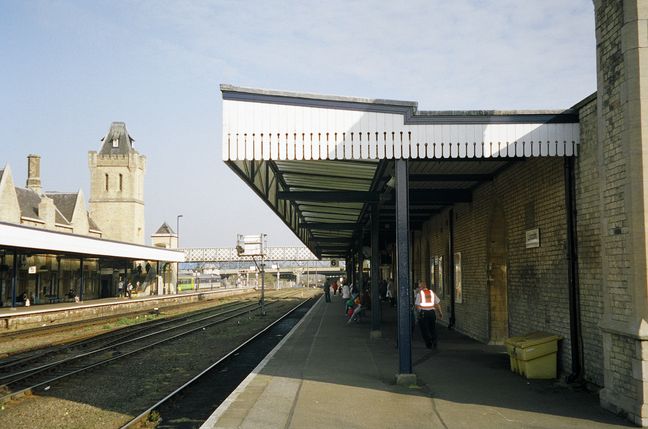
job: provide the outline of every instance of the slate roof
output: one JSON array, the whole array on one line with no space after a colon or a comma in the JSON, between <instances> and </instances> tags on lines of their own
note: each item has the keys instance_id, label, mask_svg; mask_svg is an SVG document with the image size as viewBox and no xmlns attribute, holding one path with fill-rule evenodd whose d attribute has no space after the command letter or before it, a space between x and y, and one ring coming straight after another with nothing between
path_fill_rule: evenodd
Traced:
<instances>
[{"instance_id":1,"label":"slate roof","mask_svg":"<svg viewBox=\"0 0 648 429\"><path fill-rule=\"evenodd\" d=\"M104 143L103 144L99 152L100 155L109 155L113 154L123 155L127 155L132 152L136 152L132 145L134 140L128 133L124 122L113 122L108 132L105 137L100 140ZM117 147L114 147L113 142L114 139L118 140Z\"/></svg>"},{"instance_id":2,"label":"slate roof","mask_svg":"<svg viewBox=\"0 0 648 429\"><path fill-rule=\"evenodd\" d=\"M16 194L18 199L21 215L22 216L38 219L41 219L38 215L38 208L41 198L37 193L30 189L15 187Z\"/></svg>"},{"instance_id":3,"label":"slate roof","mask_svg":"<svg viewBox=\"0 0 648 429\"><path fill-rule=\"evenodd\" d=\"M169 225L168 225L165 221L155 233L156 234L169 234L174 235L175 233Z\"/></svg>"},{"instance_id":4,"label":"slate roof","mask_svg":"<svg viewBox=\"0 0 648 429\"><path fill-rule=\"evenodd\" d=\"M88 216L89 228L90 229L98 231L101 231L97 224L95 222L90 216L88 212Z\"/></svg>"},{"instance_id":5,"label":"slate roof","mask_svg":"<svg viewBox=\"0 0 648 429\"><path fill-rule=\"evenodd\" d=\"M59 212L63 215L67 222L59 222L62 223L67 223L71 222L76 204L77 197L78 193L60 193L45 193L48 197L53 199L55 205Z\"/></svg>"}]
</instances>

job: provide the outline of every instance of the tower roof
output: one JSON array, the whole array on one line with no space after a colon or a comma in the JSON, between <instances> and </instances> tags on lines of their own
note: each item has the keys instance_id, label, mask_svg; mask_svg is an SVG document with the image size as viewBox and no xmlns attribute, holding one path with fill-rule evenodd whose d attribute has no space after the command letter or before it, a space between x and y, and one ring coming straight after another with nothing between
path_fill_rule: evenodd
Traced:
<instances>
[{"instance_id":1,"label":"tower roof","mask_svg":"<svg viewBox=\"0 0 648 429\"><path fill-rule=\"evenodd\" d=\"M106 136L101 139L103 143L99 153L101 155L110 155L112 154L127 155L132 152L136 152L133 146L134 139L128 134L125 123L123 122L113 122Z\"/></svg>"},{"instance_id":2,"label":"tower roof","mask_svg":"<svg viewBox=\"0 0 648 429\"><path fill-rule=\"evenodd\" d=\"M165 221L155 233L155 235L162 234L169 234L174 235L175 233L169 225L168 225Z\"/></svg>"}]
</instances>

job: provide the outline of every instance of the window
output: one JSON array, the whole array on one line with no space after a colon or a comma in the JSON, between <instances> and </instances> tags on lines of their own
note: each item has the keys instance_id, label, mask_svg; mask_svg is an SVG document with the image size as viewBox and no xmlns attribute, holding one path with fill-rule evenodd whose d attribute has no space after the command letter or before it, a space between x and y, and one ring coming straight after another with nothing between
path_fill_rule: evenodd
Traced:
<instances>
[{"instance_id":1,"label":"window","mask_svg":"<svg viewBox=\"0 0 648 429\"><path fill-rule=\"evenodd\" d=\"M112 143L112 147L114 148L118 148L119 146L119 140L117 138L113 138Z\"/></svg>"},{"instance_id":2,"label":"window","mask_svg":"<svg viewBox=\"0 0 648 429\"><path fill-rule=\"evenodd\" d=\"M109 191L109 176L106 172L105 177L105 190L108 191Z\"/></svg>"},{"instance_id":3,"label":"window","mask_svg":"<svg viewBox=\"0 0 648 429\"><path fill-rule=\"evenodd\" d=\"M123 189L123 175L121 174L119 174L119 191L122 191Z\"/></svg>"}]
</instances>

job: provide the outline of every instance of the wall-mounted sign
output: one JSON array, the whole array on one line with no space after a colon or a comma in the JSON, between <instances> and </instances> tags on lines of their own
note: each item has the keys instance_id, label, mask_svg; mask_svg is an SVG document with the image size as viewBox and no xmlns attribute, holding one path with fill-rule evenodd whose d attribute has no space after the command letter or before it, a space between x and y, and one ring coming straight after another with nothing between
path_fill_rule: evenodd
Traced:
<instances>
[{"instance_id":1,"label":"wall-mounted sign","mask_svg":"<svg viewBox=\"0 0 648 429\"><path fill-rule=\"evenodd\" d=\"M37 270L37 267L35 266L29 266L28 269L28 273L31 274L36 274Z\"/></svg>"},{"instance_id":2,"label":"wall-mounted sign","mask_svg":"<svg viewBox=\"0 0 648 429\"><path fill-rule=\"evenodd\" d=\"M462 286L462 267L461 252L454 253L454 265L455 279L454 277L455 283L454 287L455 289L455 303L463 303Z\"/></svg>"},{"instance_id":3,"label":"wall-mounted sign","mask_svg":"<svg viewBox=\"0 0 648 429\"><path fill-rule=\"evenodd\" d=\"M540 239L539 228L528 230L526 232L526 247L527 249L540 247Z\"/></svg>"}]
</instances>

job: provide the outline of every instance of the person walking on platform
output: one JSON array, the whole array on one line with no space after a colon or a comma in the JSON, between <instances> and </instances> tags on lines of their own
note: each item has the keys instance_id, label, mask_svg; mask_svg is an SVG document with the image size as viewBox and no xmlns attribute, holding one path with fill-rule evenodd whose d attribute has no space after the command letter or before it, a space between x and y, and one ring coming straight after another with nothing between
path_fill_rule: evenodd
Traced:
<instances>
[{"instance_id":1,"label":"person walking on platform","mask_svg":"<svg viewBox=\"0 0 648 429\"><path fill-rule=\"evenodd\" d=\"M390 305L392 308L396 306L396 295L397 293L396 288L392 279L390 279L387 283L387 295L390 302Z\"/></svg>"},{"instance_id":2,"label":"person walking on platform","mask_svg":"<svg viewBox=\"0 0 648 429\"><path fill-rule=\"evenodd\" d=\"M415 307L418 312L420 329L427 348L437 347L436 324L436 315L435 311L439 311L439 318L443 320L443 315L440 304L440 300L434 292L428 289L426 282L423 281L419 283L419 290L415 298Z\"/></svg>"},{"instance_id":3,"label":"person walking on platform","mask_svg":"<svg viewBox=\"0 0 648 429\"><path fill-rule=\"evenodd\" d=\"M342 299L344 300L348 300L350 297L350 289L347 283L345 282L344 281L342 288Z\"/></svg>"},{"instance_id":4,"label":"person walking on platform","mask_svg":"<svg viewBox=\"0 0 648 429\"><path fill-rule=\"evenodd\" d=\"M325 298L325 302L329 303L330 301L331 303L330 290L331 287L329 278L326 278L326 279L323 286Z\"/></svg>"}]
</instances>

